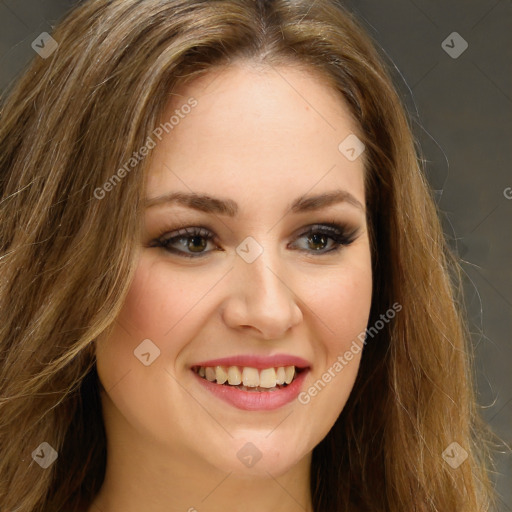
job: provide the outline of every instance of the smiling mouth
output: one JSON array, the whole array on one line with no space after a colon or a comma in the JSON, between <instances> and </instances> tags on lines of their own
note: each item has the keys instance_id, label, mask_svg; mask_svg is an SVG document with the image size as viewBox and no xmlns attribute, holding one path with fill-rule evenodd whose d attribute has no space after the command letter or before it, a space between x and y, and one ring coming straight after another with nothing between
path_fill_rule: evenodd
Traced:
<instances>
[{"instance_id":1,"label":"smiling mouth","mask_svg":"<svg viewBox=\"0 0 512 512\"><path fill-rule=\"evenodd\" d=\"M286 387L294 381L295 379L304 369L293 366L285 366L265 368L260 370L252 367L226 366L218 366L212 367L196 366L191 368L199 377L222 386L226 386L238 389L242 391L257 392L270 392L277 391Z\"/></svg>"}]
</instances>

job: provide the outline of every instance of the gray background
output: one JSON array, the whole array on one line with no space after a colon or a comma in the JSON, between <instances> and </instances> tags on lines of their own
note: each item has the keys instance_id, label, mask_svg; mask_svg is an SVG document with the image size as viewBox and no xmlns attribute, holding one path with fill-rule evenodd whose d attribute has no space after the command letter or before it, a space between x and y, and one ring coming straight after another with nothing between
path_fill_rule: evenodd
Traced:
<instances>
[{"instance_id":1,"label":"gray background","mask_svg":"<svg viewBox=\"0 0 512 512\"><path fill-rule=\"evenodd\" d=\"M413 121L415 134L422 149L427 176L435 191L448 240L463 260L465 292L476 354L479 397L485 419L506 444L512 447L512 272L510 262L512 251L512 0L395 0L383 2L376 0L347 0L345 4L355 12L377 44L386 55ZM0 90L4 90L35 55L30 43L43 31L50 33L58 20L76 1L52 0L0 0ZM504 447L496 455L497 472L494 477L499 494L499 512L512 511L512 453ZM449 35L456 31L469 45L456 59L449 55L444 48L452 53L461 49L461 41Z\"/></svg>"}]
</instances>

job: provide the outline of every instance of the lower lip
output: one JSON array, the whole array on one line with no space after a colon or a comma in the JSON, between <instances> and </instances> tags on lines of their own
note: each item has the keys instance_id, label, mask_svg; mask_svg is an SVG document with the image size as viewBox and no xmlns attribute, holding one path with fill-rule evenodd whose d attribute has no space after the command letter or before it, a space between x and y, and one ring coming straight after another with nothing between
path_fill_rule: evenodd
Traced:
<instances>
[{"instance_id":1,"label":"lower lip","mask_svg":"<svg viewBox=\"0 0 512 512\"><path fill-rule=\"evenodd\" d=\"M217 384L209 381L192 372L203 387L214 395L235 407L244 410L272 410L277 409L293 401L299 394L308 370L305 370L296 376L292 383L278 390L265 392L244 391L231 386Z\"/></svg>"}]
</instances>

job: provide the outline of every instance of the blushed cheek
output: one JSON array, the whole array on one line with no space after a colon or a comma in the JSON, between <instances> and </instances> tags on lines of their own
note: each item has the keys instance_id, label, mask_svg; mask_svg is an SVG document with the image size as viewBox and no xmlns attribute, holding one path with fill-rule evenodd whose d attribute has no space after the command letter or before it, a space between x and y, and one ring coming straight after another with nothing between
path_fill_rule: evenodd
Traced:
<instances>
[{"instance_id":1,"label":"blushed cheek","mask_svg":"<svg viewBox=\"0 0 512 512\"><path fill-rule=\"evenodd\" d=\"M107 391L123 378L127 373L131 373L133 378L140 373L147 370L136 357L134 352L143 341L149 339L160 351L161 356L152 365L153 371L161 365L163 360L173 355L175 347L165 342L165 334L173 323L174 319L171 312L176 316L183 314L176 299L177 294L168 292L170 279L163 274L166 269L157 265L153 265L151 259L143 257L139 261L137 269L121 310L117 317L111 332L98 338L96 349L98 372L104 386Z\"/></svg>"},{"instance_id":2,"label":"blushed cheek","mask_svg":"<svg viewBox=\"0 0 512 512\"><path fill-rule=\"evenodd\" d=\"M322 412L326 426L333 424L345 405L352 391L358 373L363 351L362 334L366 330L371 304L372 284L371 267L360 260L361 266L352 268L351 272L341 273L339 280L331 281L323 296L322 302L325 313L325 322L329 328L328 334L323 341L324 352L319 359L323 362L323 367L319 368L316 377L325 383L325 391L319 392L317 406Z\"/></svg>"},{"instance_id":3,"label":"blushed cheek","mask_svg":"<svg viewBox=\"0 0 512 512\"><path fill-rule=\"evenodd\" d=\"M328 334L327 350L329 354L329 359L335 358L349 349L351 345L366 330L371 304L372 284L371 269L363 270L345 275L338 280L331 280L328 287L320 297L317 309L321 312L321 317L325 322Z\"/></svg>"},{"instance_id":4,"label":"blushed cheek","mask_svg":"<svg viewBox=\"0 0 512 512\"><path fill-rule=\"evenodd\" d=\"M148 254L142 255L131 286L122 309L118 317L119 321L138 335L160 340L164 346L168 344L169 337L182 339L184 335L193 336L200 323L204 321L204 316L210 313L204 310L205 303L204 299L205 291L213 288L219 279L219 275L206 269L193 269L177 270L163 256Z\"/></svg>"},{"instance_id":5,"label":"blushed cheek","mask_svg":"<svg viewBox=\"0 0 512 512\"><path fill-rule=\"evenodd\" d=\"M152 340L160 348L161 344L159 332L162 328L162 318L160 312L164 283L155 278L148 265L142 260L139 264L122 308L115 321L112 331L99 337L96 346L96 354L98 370L103 384L107 390L127 372L139 369L140 362L135 359L134 350L146 339Z\"/></svg>"},{"instance_id":6,"label":"blushed cheek","mask_svg":"<svg viewBox=\"0 0 512 512\"><path fill-rule=\"evenodd\" d=\"M183 300L184 296L179 277L170 273L164 262L156 262L149 258L143 256L136 271L133 282L127 295L122 309L118 317L118 321L135 335L140 337L162 339L177 320L186 314L186 305L188 301Z\"/></svg>"},{"instance_id":7,"label":"blushed cheek","mask_svg":"<svg viewBox=\"0 0 512 512\"><path fill-rule=\"evenodd\" d=\"M151 326L155 327L155 320L154 316L157 314L163 286L155 278L155 274L151 271L151 267L143 261L141 261L136 271L135 276L125 300L123 307L118 317L118 321L126 328L131 331L135 331L140 335L151 336Z\"/></svg>"},{"instance_id":8,"label":"blushed cheek","mask_svg":"<svg viewBox=\"0 0 512 512\"><path fill-rule=\"evenodd\" d=\"M140 261L124 303L117 319L116 331L109 340L110 347L110 357L124 362L126 358L135 360L134 351L146 340L150 340L159 356L151 366L157 368L164 367L170 372L174 372L179 364L179 354L190 341L195 339L211 312L207 307L209 301L201 301L205 291L212 287L212 282L217 276L205 272L191 281L191 272L179 272L171 268L168 261L161 257L154 257L150 254L144 254ZM143 369L136 364L136 371Z\"/></svg>"}]
</instances>

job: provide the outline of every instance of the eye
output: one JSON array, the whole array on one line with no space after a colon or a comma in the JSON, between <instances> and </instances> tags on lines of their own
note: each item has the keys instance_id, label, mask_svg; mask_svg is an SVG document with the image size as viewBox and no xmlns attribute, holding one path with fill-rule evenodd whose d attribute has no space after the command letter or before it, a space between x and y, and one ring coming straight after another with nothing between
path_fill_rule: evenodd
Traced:
<instances>
[{"instance_id":1,"label":"eye","mask_svg":"<svg viewBox=\"0 0 512 512\"><path fill-rule=\"evenodd\" d=\"M204 251L209 242L213 241L215 237L213 233L207 229L202 227L186 227L163 236L152 242L151 246L156 247L161 247L169 252L180 256L192 258L201 257L211 251ZM183 249L176 249L175 245L183 247ZM184 252L189 249L190 253Z\"/></svg>"},{"instance_id":2,"label":"eye","mask_svg":"<svg viewBox=\"0 0 512 512\"><path fill-rule=\"evenodd\" d=\"M327 224L317 224L309 227L308 230L299 236L299 240L306 237L306 243L307 247L304 249L298 249L318 255L339 251L342 247L350 245L355 239L357 235L357 229L351 229L346 226L335 223L329 223Z\"/></svg>"},{"instance_id":3,"label":"eye","mask_svg":"<svg viewBox=\"0 0 512 512\"><path fill-rule=\"evenodd\" d=\"M194 258L203 257L209 254L213 250L206 250L208 243L216 240L215 235L208 229L201 227L186 227L162 236L151 243L150 247L160 247L173 254L189 258ZM321 255L339 250L344 246L350 245L355 239L357 235L357 229L350 229L346 226L340 225L335 223L311 225L308 230L297 236L298 240L305 238L306 248L299 248L298 250L316 255ZM216 250L223 250L218 248Z\"/></svg>"}]
</instances>

